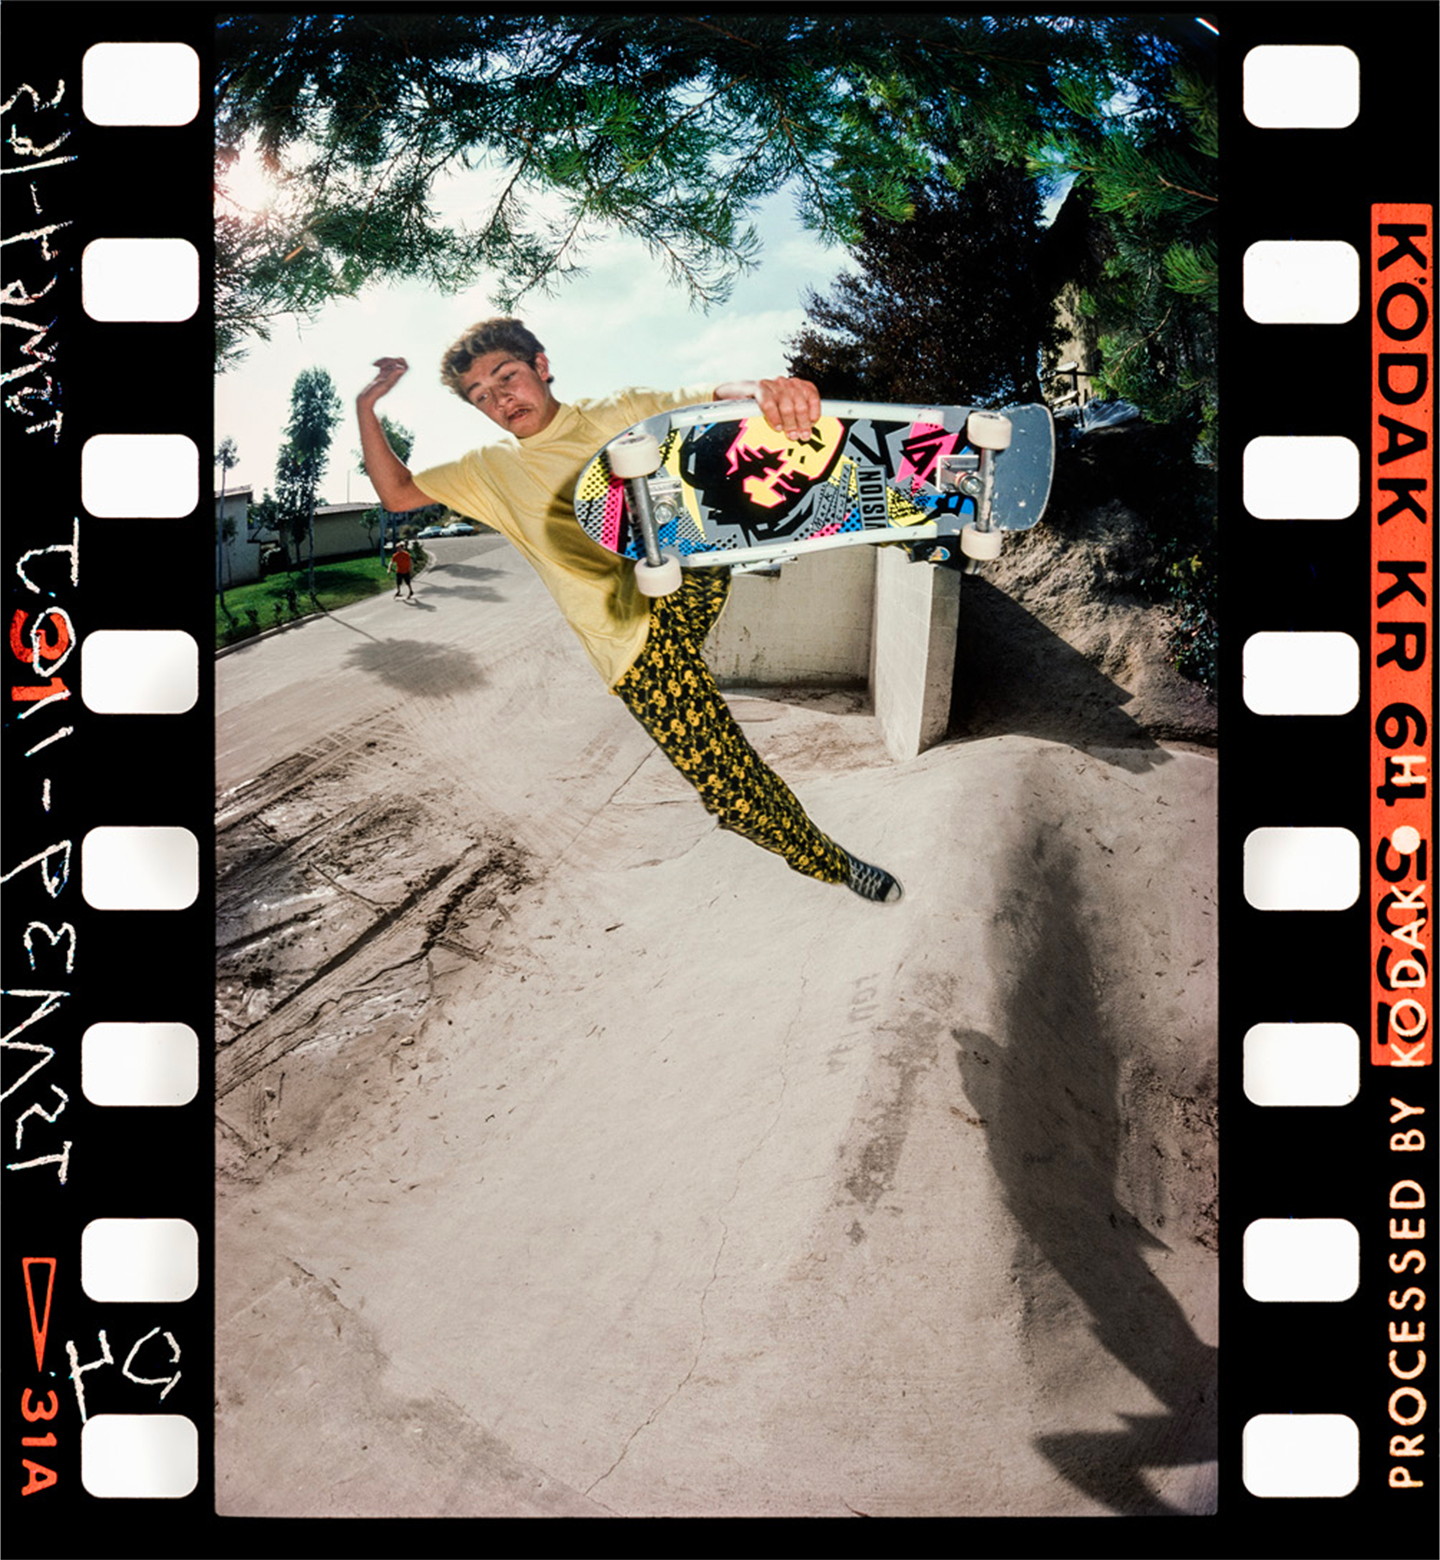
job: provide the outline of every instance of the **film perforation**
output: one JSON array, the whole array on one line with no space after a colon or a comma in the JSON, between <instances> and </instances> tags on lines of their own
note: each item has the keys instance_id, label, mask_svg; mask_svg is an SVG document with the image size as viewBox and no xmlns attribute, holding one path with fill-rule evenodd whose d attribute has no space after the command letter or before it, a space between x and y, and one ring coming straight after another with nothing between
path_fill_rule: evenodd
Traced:
<instances>
[{"instance_id":1,"label":"film perforation","mask_svg":"<svg viewBox=\"0 0 1440 1560\"><path fill-rule=\"evenodd\" d=\"M1280 42L1257 45L1247 53L1244 65L1244 107L1246 118L1257 128L1279 131L1309 129L1336 130L1354 126L1361 108L1361 64L1356 52L1345 45Z\"/></svg>"},{"instance_id":2,"label":"film perforation","mask_svg":"<svg viewBox=\"0 0 1440 1560\"><path fill-rule=\"evenodd\" d=\"M201 54L192 42L154 43L138 14L100 31L83 5L32 51L33 28L20 27L25 65L0 88L3 124L6 550L11 567L6 743L8 848L3 880L27 979L13 979L15 948L6 946L5 1102L13 1109L13 1152L4 1163L10 1225L23 1197L25 1235L6 1245L5 1318L20 1293L28 1347L18 1457L5 1497L55 1537L71 1515L93 1524L95 1498L125 1504L192 1496L201 1481L199 1416L209 1348L201 1271L209 1265L208 1210L179 1168L205 1149L197 1027L208 1007L185 970L208 940L200 903L208 877L190 777L207 747L208 710L178 528L193 523L199 496L196 408L174 394L204 339L196 207L154 175L156 150L171 171L186 165L179 145L146 138L189 135L200 105Z\"/></svg>"},{"instance_id":3,"label":"film perforation","mask_svg":"<svg viewBox=\"0 0 1440 1560\"><path fill-rule=\"evenodd\" d=\"M193 318L200 303L200 255L194 244L182 238L98 238L86 246L82 263L82 300L87 317L98 321L148 323L178 322Z\"/></svg>"},{"instance_id":4,"label":"film perforation","mask_svg":"<svg viewBox=\"0 0 1440 1560\"><path fill-rule=\"evenodd\" d=\"M188 1220L162 1217L99 1218L86 1225L80 1244L79 1282L84 1295L99 1304L155 1308L164 1316L195 1297L198 1286L198 1233ZM87 440L81 451L81 503L94 519L155 521L191 518L198 505L198 452L189 436L168 433L98 433ZM103 824L87 831L81 843L81 887L87 905L102 911L176 912L191 909L199 896L199 840L187 827ZM198 1479L198 1429L184 1414L86 1413L82 1401L81 1480L88 1493L105 1499L176 1498L192 1494ZM198 252L189 240L167 237L96 238L81 255L81 299L88 318L129 325L193 319L199 300ZM86 638L81 660L86 708L101 714L184 714L196 704L198 660L191 635L173 630L99 630ZM98 44L86 53L83 72L85 117L105 126L182 125L194 119L199 100L199 59L187 44L149 43ZM109 1067L126 1079L119 1089L85 1088L93 1104L112 1099L120 1110L149 1110L160 1099L183 1105L193 1100L194 1030L152 1023L141 1025L93 1025L82 1043L82 1080L99 1077L93 1062L97 1040L110 1035ZM180 1382L182 1349L174 1333L157 1323L138 1337L119 1366L122 1378L142 1388L158 1388L157 1407ZM136 1356L158 1336L170 1350L166 1374L145 1376L135 1368ZM98 1364L114 1364L107 1345Z\"/></svg>"},{"instance_id":5,"label":"film perforation","mask_svg":"<svg viewBox=\"0 0 1440 1560\"><path fill-rule=\"evenodd\" d=\"M1406 1434L1427 1412L1423 1392L1407 1384L1425 1370L1417 1326L1395 1313L1425 1304L1425 1292L1389 1289L1399 1268L1423 1266L1420 1222L1392 1216L1396 1201L1424 1205L1427 1190L1403 1177L1406 1153L1433 1152L1422 1127L1408 1140L1395 1123L1428 1121L1429 1106L1391 1092L1379 1067L1428 1057L1428 1018L1416 993L1428 980L1420 854L1429 746L1421 710L1430 708L1422 590L1406 591L1428 572L1429 535L1396 550L1397 517L1428 521L1431 363L1427 329L1432 211L1318 200L1321 182L1278 179L1265 218L1244 222L1240 299L1250 360L1280 367L1291 354L1327 374L1282 413L1251 395L1235 425L1245 442L1239 489L1251 532L1269 557L1293 550L1318 584L1331 559L1372 557L1369 624L1345 589L1313 590L1303 608L1282 594L1256 612L1257 595L1242 598L1241 696L1253 724L1257 781L1312 749L1288 739L1323 721L1333 733L1336 775L1309 803L1247 800L1228 836L1244 858L1235 888L1254 914L1238 918L1248 939L1278 925L1286 958L1311 957L1304 993L1272 994L1255 978L1239 1007L1244 1107L1255 1121L1275 1121L1276 1173L1228 1204L1241 1213L1243 1298L1234 1309L1261 1343L1268 1370L1243 1385L1241 1483L1248 1496L1282 1506L1317 1501L1339 1507L1368 1489L1414 1498L1427 1484L1422 1439ZM1364 48L1329 39L1280 43L1276 33L1244 58L1244 109L1254 156L1287 167L1304 145L1320 162L1343 164L1391 84ZM1307 1383L1279 1349L1302 1351L1326 1313L1369 1359ZM1308 1186L1297 1171L1343 1142L1372 1170L1363 1180ZM1357 1001L1363 917L1370 921L1372 1015ZM1358 779L1367 745L1372 797L1363 797ZM1407 883L1410 893L1384 895L1385 874ZM1343 367L1339 398L1317 392ZM1433 1077L1425 1077L1419 1097L1434 1102ZM1434 191L1431 164L1416 194ZM1355 415L1364 393L1371 416Z\"/></svg>"}]
</instances>

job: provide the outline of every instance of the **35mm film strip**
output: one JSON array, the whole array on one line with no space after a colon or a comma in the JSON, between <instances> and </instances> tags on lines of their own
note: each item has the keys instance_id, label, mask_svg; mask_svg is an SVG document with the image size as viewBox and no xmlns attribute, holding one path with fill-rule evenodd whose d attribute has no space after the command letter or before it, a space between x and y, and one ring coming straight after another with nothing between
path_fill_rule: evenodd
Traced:
<instances>
[{"instance_id":1,"label":"35mm film strip","mask_svg":"<svg viewBox=\"0 0 1440 1560\"><path fill-rule=\"evenodd\" d=\"M1223 112L1222 516L1225 578L1221 744L1221 1348L1218 1516L1167 1526L1165 1544L1179 1553L1214 1554L1218 1543L1338 1554L1431 1552L1435 1509L1435 1074L1430 1021L1432 644L1437 10L1429 4L1217 7ZM386 1523L300 1528L215 1515L213 1284L214 703L209 672L216 541L209 521L212 11L205 7L20 4L7 5L3 105L5 711L3 1344L11 1460L2 1485L8 1550L18 1555L249 1553L319 1542L373 1554L410 1542ZM992 1537L1018 1553L1063 1553L1069 1534L1006 1522ZM428 1523L422 1548L454 1554L483 1540L461 1525ZM1107 1527L1115 1553L1153 1553L1150 1523ZM964 1541L927 1525L919 1546Z\"/></svg>"}]
</instances>

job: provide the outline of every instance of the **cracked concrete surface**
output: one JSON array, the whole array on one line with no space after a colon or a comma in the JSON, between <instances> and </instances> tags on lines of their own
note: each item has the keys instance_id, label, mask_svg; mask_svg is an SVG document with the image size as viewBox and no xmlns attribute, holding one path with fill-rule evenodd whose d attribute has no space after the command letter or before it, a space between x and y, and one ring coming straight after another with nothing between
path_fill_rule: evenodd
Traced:
<instances>
[{"instance_id":1,"label":"cracked concrete surface","mask_svg":"<svg viewBox=\"0 0 1440 1560\"><path fill-rule=\"evenodd\" d=\"M226 1515L1042 1515L1204 1511L1213 1507L1215 1279L1213 756L1134 740L1110 750L1016 735L953 743L893 766L858 695L733 696L746 731L832 834L899 873L907 898L884 908L800 878L754 847L718 831L640 729L594 679L537 580L502 546L486 538L445 545L414 606L382 598L219 660L220 971L217 1236L217 1501Z\"/></svg>"}]
</instances>

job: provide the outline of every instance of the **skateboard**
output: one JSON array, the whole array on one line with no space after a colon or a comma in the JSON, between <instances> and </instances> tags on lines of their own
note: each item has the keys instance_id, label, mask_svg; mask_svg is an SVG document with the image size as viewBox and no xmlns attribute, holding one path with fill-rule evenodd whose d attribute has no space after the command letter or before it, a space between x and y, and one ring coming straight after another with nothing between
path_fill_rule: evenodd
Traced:
<instances>
[{"instance_id":1,"label":"skateboard","mask_svg":"<svg viewBox=\"0 0 1440 1560\"><path fill-rule=\"evenodd\" d=\"M753 400L690 406L654 415L613 439L587 463L577 483L574 504L577 521L605 549L635 561L638 589L650 596L666 595L680 586L682 568L724 567L770 571L803 553L841 546L900 543L918 560L966 567L999 556L1004 531L1029 529L1040 520L1048 499L1054 462L1054 427L1047 407L1029 404L994 412L958 406L927 407L826 401L808 439L795 441L771 428Z\"/></svg>"}]
</instances>

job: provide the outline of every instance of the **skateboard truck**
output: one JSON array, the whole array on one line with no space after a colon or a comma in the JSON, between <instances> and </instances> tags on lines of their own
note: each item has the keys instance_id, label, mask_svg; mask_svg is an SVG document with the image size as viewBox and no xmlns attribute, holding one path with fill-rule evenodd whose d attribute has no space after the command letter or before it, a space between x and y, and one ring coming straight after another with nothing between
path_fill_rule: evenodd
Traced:
<instances>
[{"instance_id":1,"label":"skateboard truck","mask_svg":"<svg viewBox=\"0 0 1440 1560\"><path fill-rule=\"evenodd\" d=\"M607 453L612 475L624 482L629 511L639 530L646 557L635 565L636 585L641 594L650 597L669 595L679 588L682 576L679 560L673 553L662 552L659 541L656 509L653 505L649 477L661 466L660 442L652 435L633 431L619 437L608 446ZM667 519L673 518L673 505L668 492L662 497Z\"/></svg>"},{"instance_id":2,"label":"skateboard truck","mask_svg":"<svg viewBox=\"0 0 1440 1560\"><path fill-rule=\"evenodd\" d=\"M1010 446L1012 429L1010 420L1001 414L976 411L970 414L967 423L967 437L975 453L941 457L938 484L949 487L974 500L976 519L965 527L960 536L961 551L968 557L982 562L1000 557L1002 542L1001 531L993 525L994 466L997 455Z\"/></svg>"},{"instance_id":3,"label":"skateboard truck","mask_svg":"<svg viewBox=\"0 0 1440 1560\"><path fill-rule=\"evenodd\" d=\"M736 424L735 439L751 437L750 421L762 415L753 402L683 407L654 414L602 446L576 483L575 514L582 529L600 546L632 563L638 592L649 598L670 594L694 568L764 570L797 553L853 546L900 544L912 559L972 570L983 560L999 557L1005 531L1030 529L1042 517L1053 473L1054 441L1052 415L1041 405L981 411L955 406L925 408L842 402L823 402L829 465L780 451L784 481L755 494L740 468L717 470L713 461L689 462L683 452L704 438L711 449L714 426ZM745 504L765 502L768 538L757 542ZM763 434L754 448L769 453L774 440Z\"/></svg>"}]
</instances>

